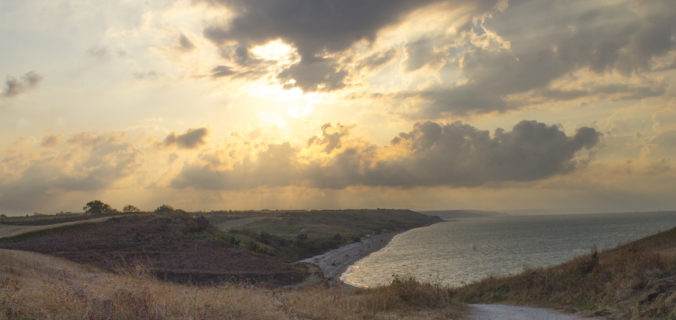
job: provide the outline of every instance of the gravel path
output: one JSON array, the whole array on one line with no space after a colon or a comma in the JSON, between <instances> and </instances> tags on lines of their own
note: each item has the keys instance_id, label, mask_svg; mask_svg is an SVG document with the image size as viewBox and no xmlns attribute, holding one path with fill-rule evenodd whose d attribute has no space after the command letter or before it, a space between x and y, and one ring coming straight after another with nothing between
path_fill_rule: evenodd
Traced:
<instances>
[{"instance_id":1,"label":"gravel path","mask_svg":"<svg viewBox=\"0 0 676 320\"><path fill-rule=\"evenodd\" d=\"M102 222L110 219L115 217L103 217L99 218L95 218L54 224L33 226L31 225L12 225L0 224L0 238L17 236L23 234L36 231L51 229L60 227L73 225L87 223Z\"/></svg>"},{"instance_id":2,"label":"gravel path","mask_svg":"<svg viewBox=\"0 0 676 320\"><path fill-rule=\"evenodd\" d=\"M548 309L518 306L513 306L493 304L472 304L469 320L576 320L589 319L557 312Z\"/></svg>"}]
</instances>

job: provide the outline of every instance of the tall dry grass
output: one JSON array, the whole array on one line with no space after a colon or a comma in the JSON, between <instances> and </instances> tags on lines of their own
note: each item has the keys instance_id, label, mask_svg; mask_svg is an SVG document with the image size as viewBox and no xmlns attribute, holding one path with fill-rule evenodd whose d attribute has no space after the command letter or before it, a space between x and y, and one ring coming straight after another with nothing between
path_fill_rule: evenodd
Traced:
<instances>
[{"instance_id":1,"label":"tall dry grass","mask_svg":"<svg viewBox=\"0 0 676 320\"><path fill-rule=\"evenodd\" d=\"M463 307L453 302L450 291L431 285L421 284L412 279L397 279L392 285L374 289L343 290L335 288L313 287L294 290L286 289L271 290L233 284L208 287L200 287L162 282L149 277L143 268L131 268L124 274L111 274L56 258L27 252L0 250L0 319L455 319L461 316Z\"/></svg>"},{"instance_id":2,"label":"tall dry grass","mask_svg":"<svg viewBox=\"0 0 676 320\"><path fill-rule=\"evenodd\" d=\"M546 268L529 269L518 275L501 278L489 278L458 290L456 297L464 302L505 303L553 307L581 312L591 315L615 319L676 319L676 257L660 253L667 249L676 247L676 228L614 249L601 252L594 250L589 254L558 266Z\"/></svg>"}]
</instances>

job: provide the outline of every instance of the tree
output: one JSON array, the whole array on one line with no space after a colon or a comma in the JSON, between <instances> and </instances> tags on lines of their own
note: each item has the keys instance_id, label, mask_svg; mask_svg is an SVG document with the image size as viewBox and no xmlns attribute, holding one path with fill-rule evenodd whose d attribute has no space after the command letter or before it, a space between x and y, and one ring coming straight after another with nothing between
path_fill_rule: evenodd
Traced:
<instances>
[{"instance_id":1,"label":"tree","mask_svg":"<svg viewBox=\"0 0 676 320\"><path fill-rule=\"evenodd\" d=\"M83 207L84 212L88 214L98 215L99 214L105 214L109 213L114 212L114 211L111 206L99 200L93 200L89 202Z\"/></svg>"},{"instance_id":2,"label":"tree","mask_svg":"<svg viewBox=\"0 0 676 320\"><path fill-rule=\"evenodd\" d=\"M137 207L133 205L129 204L130 205L126 205L123 209L123 212L126 213L138 213L142 211Z\"/></svg>"},{"instance_id":3,"label":"tree","mask_svg":"<svg viewBox=\"0 0 676 320\"><path fill-rule=\"evenodd\" d=\"M169 213L174 212L175 210L174 208L168 205L164 204L154 210L156 211L154 212L159 213L164 213L162 212Z\"/></svg>"}]
</instances>

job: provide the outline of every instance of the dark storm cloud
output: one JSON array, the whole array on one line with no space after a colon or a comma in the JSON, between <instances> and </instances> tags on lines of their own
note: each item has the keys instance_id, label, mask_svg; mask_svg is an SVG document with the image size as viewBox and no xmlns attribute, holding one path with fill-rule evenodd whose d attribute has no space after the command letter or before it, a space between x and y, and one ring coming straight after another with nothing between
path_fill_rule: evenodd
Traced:
<instances>
[{"instance_id":1,"label":"dark storm cloud","mask_svg":"<svg viewBox=\"0 0 676 320\"><path fill-rule=\"evenodd\" d=\"M219 43L229 40L258 44L280 38L294 45L303 57L313 57L323 51L340 52L350 47L354 42L364 39L373 40L378 30L388 25L395 23L404 15L410 11L436 1L430 0L373 0L365 2L360 0L332 0L326 1L300 0L213 0L208 2L221 4L234 10L237 15L228 26L211 26L204 31L205 35L213 41Z\"/></svg>"},{"instance_id":2,"label":"dark storm cloud","mask_svg":"<svg viewBox=\"0 0 676 320\"><path fill-rule=\"evenodd\" d=\"M396 50L392 49L383 52L378 52L367 57L362 61L359 66L360 68L373 69L385 65L391 61L396 58L397 54Z\"/></svg>"},{"instance_id":3,"label":"dark storm cloud","mask_svg":"<svg viewBox=\"0 0 676 320\"><path fill-rule=\"evenodd\" d=\"M339 89L345 86L344 81L347 75L347 71L341 70L338 64L331 59L321 58L306 59L302 62L294 65L283 71L278 75L279 79L289 87L299 87L305 91L315 91L320 90L329 91ZM294 80L293 84L288 82Z\"/></svg>"},{"instance_id":4,"label":"dark storm cloud","mask_svg":"<svg viewBox=\"0 0 676 320\"><path fill-rule=\"evenodd\" d=\"M329 153L338 148L342 148L341 140L349 134L349 129L344 126L339 124L335 127L328 123L321 126L322 133L322 137L314 137L308 140L308 145L313 145L317 144L323 146L324 152Z\"/></svg>"},{"instance_id":5,"label":"dark storm cloud","mask_svg":"<svg viewBox=\"0 0 676 320\"><path fill-rule=\"evenodd\" d=\"M185 52L193 50L195 46L191 40L183 34L182 33L179 37L178 42L178 47L180 50Z\"/></svg>"},{"instance_id":6,"label":"dark storm cloud","mask_svg":"<svg viewBox=\"0 0 676 320\"><path fill-rule=\"evenodd\" d=\"M659 145L661 148L670 149L676 150L676 130L669 130L671 131L666 131L661 133L656 137L651 140L651 143L654 144Z\"/></svg>"},{"instance_id":7,"label":"dark storm cloud","mask_svg":"<svg viewBox=\"0 0 676 320\"><path fill-rule=\"evenodd\" d=\"M582 127L572 136L566 135L560 128L533 121L521 121L510 132L498 128L493 134L459 122L445 125L432 122L417 123L410 132L402 133L393 139L389 146L380 148L366 143L353 143L348 140L346 127L326 125L322 127L322 135L309 141L309 146L317 146L330 156L330 161L302 163L297 160L299 150L294 149L287 145L271 145L255 159L247 159L228 170L215 169L208 165L189 164L172 182L174 188L192 187L206 189L242 189L261 186L275 186L304 185L313 187L339 189L357 185L395 187L440 186L471 187L510 181L532 181L570 172L585 163L575 157L578 152L594 148L599 142L601 134L592 128ZM388 149L400 152L399 156L387 159L379 159L377 152Z\"/></svg>"},{"instance_id":8,"label":"dark storm cloud","mask_svg":"<svg viewBox=\"0 0 676 320\"><path fill-rule=\"evenodd\" d=\"M587 96L600 96L606 98L612 98L609 100L632 100L660 96L666 94L666 88L662 85L657 84L651 85L641 85L637 86L633 85L616 84L610 85L594 86L587 89L570 90L548 89L544 89L535 91L535 95L553 100L562 101L575 99Z\"/></svg>"},{"instance_id":9,"label":"dark storm cloud","mask_svg":"<svg viewBox=\"0 0 676 320\"><path fill-rule=\"evenodd\" d=\"M401 134L393 140L391 144L406 146L411 152L408 156L388 161L377 162L365 175L364 184L407 187L444 185L459 186L477 186L492 182L519 181L532 181L572 171L578 164L574 157L576 152L594 147L599 142L600 134L592 128L581 128L576 135L569 137L557 127L533 121L522 121L509 132L498 128L492 138L488 131L483 131L462 123L442 125L433 122L417 123L411 132Z\"/></svg>"},{"instance_id":10,"label":"dark storm cloud","mask_svg":"<svg viewBox=\"0 0 676 320\"><path fill-rule=\"evenodd\" d=\"M94 57L100 59L104 59L108 58L109 54L109 50L107 47L103 46L92 46L87 50L87 54L92 57Z\"/></svg>"},{"instance_id":11,"label":"dark storm cloud","mask_svg":"<svg viewBox=\"0 0 676 320\"><path fill-rule=\"evenodd\" d=\"M255 80L268 73L270 67L275 65L276 61L271 61L257 58L256 56L250 54L249 49L244 46L228 46L220 48L220 53L221 57L228 61L228 65L218 65L211 70L211 79L217 79L227 77L234 79L248 79Z\"/></svg>"},{"instance_id":12,"label":"dark storm cloud","mask_svg":"<svg viewBox=\"0 0 676 320\"><path fill-rule=\"evenodd\" d=\"M3 96L9 98L14 97L23 93L31 89L36 88L42 79L42 76L32 71L30 71L23 76L19 79L10 76L6 78L5 84L5 88L3 92Z\"/></svg>"},{"instance_id":13,"label":"dark storm cloud","mask_svg":"<svg viewBox=\"0 0 676 320\"><path fill-rule=\"evenodd\" d=\"M339 70L328 61L322 59L325 53L337 53L345 51L353 44L361 40L374 41L378 31L387 26L397 23L410 12L433 3L447 2L472 6L477 14L487 12L496 4L497 0L470 1L462 0L372 0L368 1L356 0L328 0L324 1L306 0L202 0L209 3L226 6L235 12L236 16L228 25L212 25L204 30L204 36L219 45L234 41L246 46L264 43L268 41L280 38L296 47L301 57L301 62L284 71L280 76L282 80L295 79L298 87L306 91L322 89L329 90L342 88L346 71Z\"/></svg>"},{"instance_id":14,"label":"dark storm cloud","mask_svg":"<svg viewBox=\"0 0 676 320\"><path fill-rule=\"evenodd\" d=\"M428 101L425 110L426 116L433 118L445 113L459 114L498 111L520 107L520 105L511 105L505 99L507 95L522 93L535 89L545 89L554 81L579 70L589 70L598 74L614 71L626 76L651 71L653 58L665 55L674 47L673 39L676 32L676 6L669 0L642 2L616 2L611 4L585 1L573 1L553 0L547 1L525 0L521 1L510 1L509 6L504 12L495 13L482 27L495 33L511 44L509 49L488 49L476 47L465 50L461 57L462 73L467 79L466 83L458 86L424 91L418 95ZM633 98L639 98L662 92L657 86L637 93ZM581 96L585 96L584 92L577 92Z\"/></svg>"},{"instance_id":15,"label":"dark storm cloud","mask_svg":"<svg viewBox=\"0 0 676 320\"><path fill-rule=\"evenodd\" d=\"M196 187L202 189L243 189L261 186L283 186L295 184L299 177L297 158L297 150L293 148L287 143L273 144L267 146L266 150L259 153L257 160L246 159L242 162L234 166L233 170L219 170L213 169L208 166L190 165L184 167L180 175L172 181L171 186L175 188Z\"/></svg>"},{"instance_id":16,"label":"dark storm cloud","mask_svg":"<svg viewBox=\"0 0 676 320\"><path fill-rule=\"evenodd\" d=\"M41 146L46 147L52 147L56 146L59 142L60 140L60 136L58 135L50 135L44 137L41 142Z\"/></svg>"},{"instance_id":17,"label":"dark storm cloud","mask_svg":"<svg viewBox=\"0 0 676 320\"><path fill-rule=\"evenodd\" d=\"M434 53L434 48L432 40L428 38L423 38L411 43L406 45L407 58L406 63L406 71L414 71L419 69L426 65L426 64L431 63L437 60Z\"/></svg>"},{"instance_id":18,"label":"dark storm cloud","mask_svg":"<svg viewBox=\"0 0 676 320\"><path fill-rule=\"evenodd\" d=\"M211 71L211 77L214 78L219 78L233 75L237 72L234 71L230 68L226 66L221 65L214 67Z\"/></svg>"},{"instance_id":19,"label":"dark storm cloud","mask_svg":"<svg viewBox=\"0 0 676 320\"><path fill-rule=\"evenodd\" d=\"M180 148L189 149L193 149L198 147L202 145L206 142L206 137L209 133L207 128L200 128L196 129L190 129L185 133L181 134L177 134L173 132L166 137L163 142L165 146L170 146L175 145Z\"/></svg>"}]
</instances>

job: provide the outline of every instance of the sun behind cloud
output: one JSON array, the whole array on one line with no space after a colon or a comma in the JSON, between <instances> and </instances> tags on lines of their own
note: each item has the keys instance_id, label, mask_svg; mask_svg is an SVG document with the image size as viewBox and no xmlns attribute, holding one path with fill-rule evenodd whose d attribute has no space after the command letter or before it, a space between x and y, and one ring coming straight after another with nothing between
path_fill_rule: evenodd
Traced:
<instances>
[{"instance_id":1,"label":"sun behind cloud","mask_svg":"<svg viewBox=\"0 0 676 320\"><path fill-rule=\"evenodd\" d=\"M672 195L675 157L676 7L668 0L645 2L618 0L600 2L547 0L509 1L430 0L316 1L153 0L144 2L40 1L0 3L0 37L6 50L0 51L0 74L5 80L0 90L0 212L21 213L43 210L79 210L84 199L109 197L106 202L151 207L170 202L187 209L260 208L276 204L300 208L343 207L375 207L516 209L522 206L564 208L571 206L620 210L657 210L676 206Z\"/></svg>"}]
</instances>

